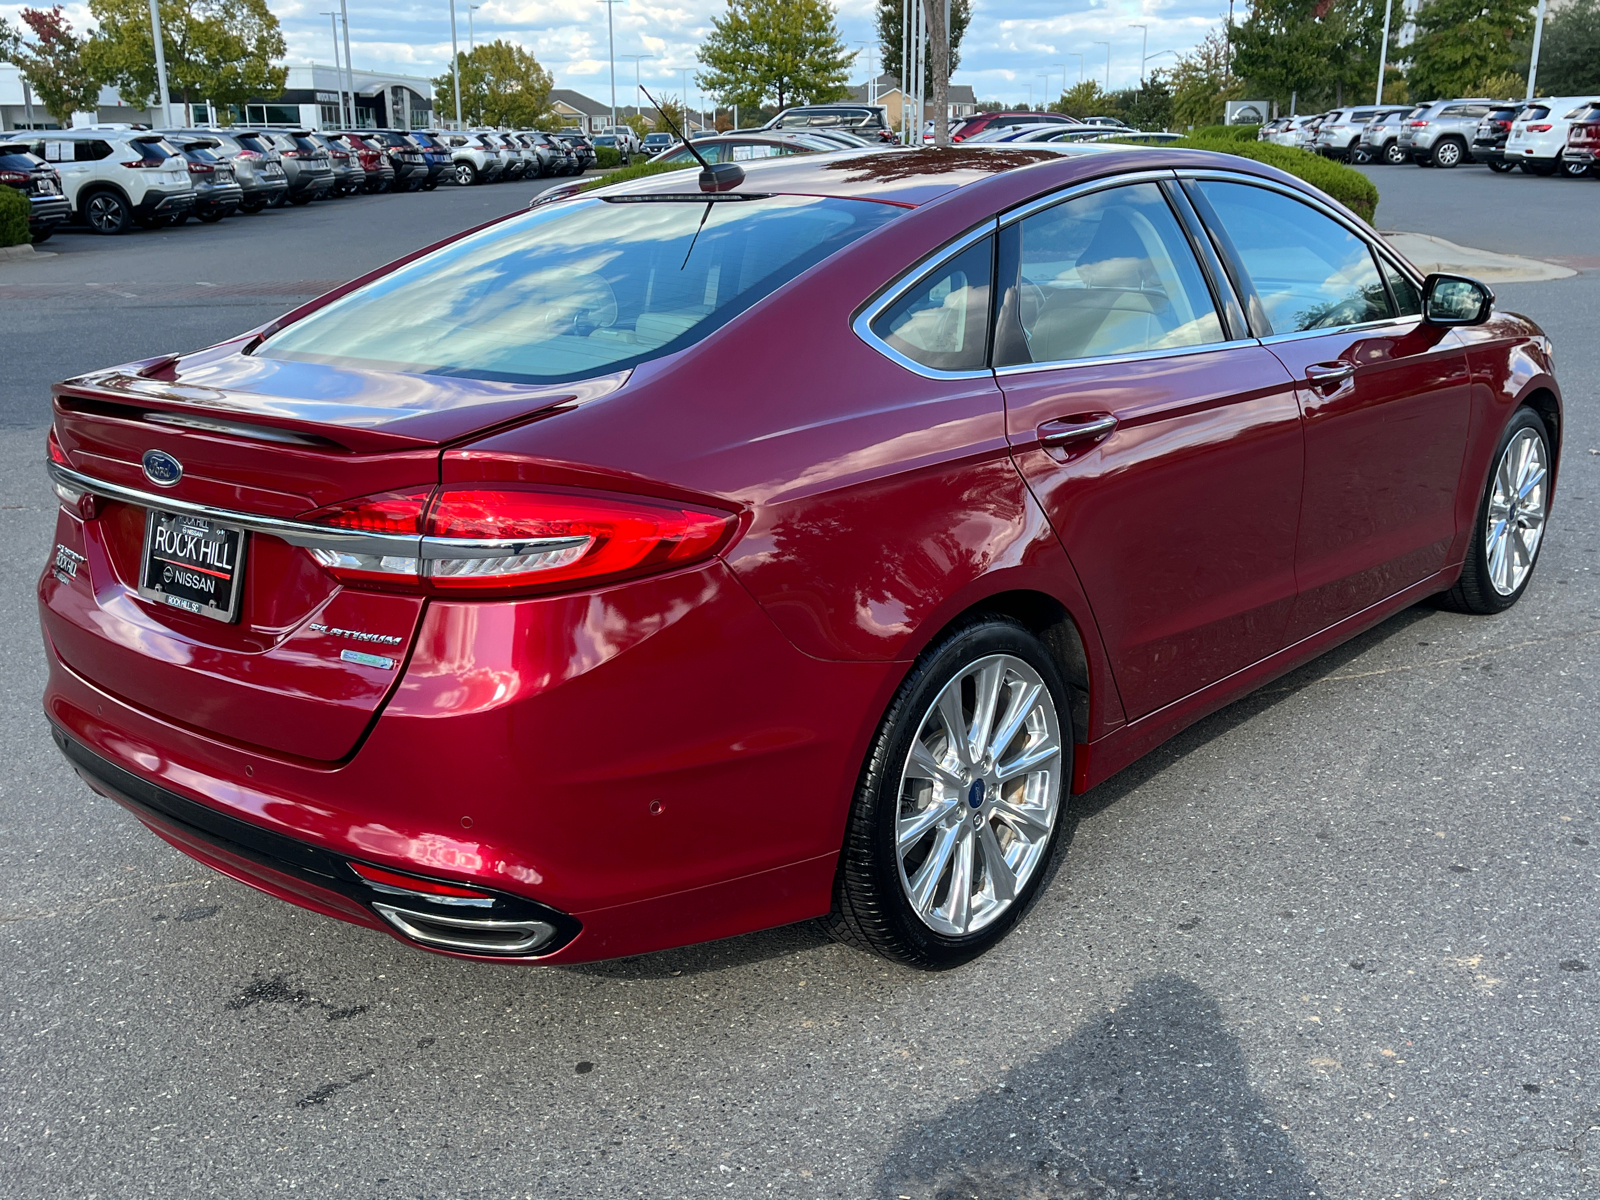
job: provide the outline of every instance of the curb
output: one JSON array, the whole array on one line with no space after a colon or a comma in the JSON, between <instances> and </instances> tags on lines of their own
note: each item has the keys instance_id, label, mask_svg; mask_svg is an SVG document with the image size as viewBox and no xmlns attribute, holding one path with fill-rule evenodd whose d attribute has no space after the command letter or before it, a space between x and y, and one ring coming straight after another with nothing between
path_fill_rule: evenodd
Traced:
<instances>
[{"instance_id":1,"label":"curb","mask_svg":"<svg viewBox=\"0 0 1600 1200\"><path fill-rule=\"evenodd\" d=\"M32 243L25 243L19 245L0 247L0 261L30 257L36 252Z\"/></svg>"},{"instance_id":2,"label":"curb","mask_svg":"<svg viewBox=\"0 0 1600 1200\"><path fill-rule=\"evenodd\" d=\"M1393 231L1381 231L1384 239L1419 268L1427 272L1437 271L1469 275L1487 282L1540 282L1567 278L1578 273L1571 268L1542 260L1462 246L1432 235Z\"/></svg>"}]
</instances>

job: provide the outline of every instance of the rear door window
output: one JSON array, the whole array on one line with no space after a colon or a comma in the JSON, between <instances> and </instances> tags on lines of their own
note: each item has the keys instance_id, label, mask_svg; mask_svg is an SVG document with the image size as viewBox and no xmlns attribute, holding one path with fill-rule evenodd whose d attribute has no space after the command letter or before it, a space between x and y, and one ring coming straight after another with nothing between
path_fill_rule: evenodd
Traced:
<instances>
[{"instance_id":1,"label":"rear door window","mask_svg":"<svg viewBox=\"0 0 1600 1200\"><path fill-rule=\"evenodd\" d=\"M1209 288L1188 241L1159 187L1151 182L1117 187L1071 199L1026 218L1005 232L1017 240L1017 318L1021 327L1021 344L1007 336L1005 352L996 352L996 366L1065 361L1202 345L1226 340Z\"/></svg>"},{"instance_id":2,"label":"rear door window","mask_svg":"<svg viewBox=\"0 0 1600 1200\"><path fill-rule=\"evenodd\" d=\"M1387 293L1367 243L1339 223L1299 200L1263 187L1204 179L1195 186L1211 207L1258 296L1274 334L1352 325L1391 317Z\"/></svg>"}]
</instances>

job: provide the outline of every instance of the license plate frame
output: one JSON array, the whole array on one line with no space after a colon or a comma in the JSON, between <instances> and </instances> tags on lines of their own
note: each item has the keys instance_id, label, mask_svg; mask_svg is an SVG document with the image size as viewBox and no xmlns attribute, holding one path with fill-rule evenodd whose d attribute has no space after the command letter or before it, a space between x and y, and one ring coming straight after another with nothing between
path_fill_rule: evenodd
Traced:
<instances>
[{"instance_id":1,"label":"license plate frame","mask_svg":"<svg viewBox=\"0 0 1600 1200\"><path fill-rule=\"evenodd\" d=\"M238 621L249 535L246 530L219 521L149 508L139 562L139 595L154 602L225 623ZM219 586L216 580L227 583L225 606L214 599ZM156 546L157 529L167 536L163 545ZM157 548L169 551L164 556L154 553Z\"/></svg>"}]
</instances>

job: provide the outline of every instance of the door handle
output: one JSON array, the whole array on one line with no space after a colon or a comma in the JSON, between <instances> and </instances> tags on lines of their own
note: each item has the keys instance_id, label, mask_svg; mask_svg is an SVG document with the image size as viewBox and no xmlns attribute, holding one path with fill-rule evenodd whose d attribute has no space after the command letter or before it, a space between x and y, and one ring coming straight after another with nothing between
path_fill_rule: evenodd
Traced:
<instances>
[{"instance_id":1,"label":"door handle","mask_svg":"<svg viewBox=\"0 0 1600 1200\"><path fill-rule=\"evenodd\" d=\"M1058 448L1071 444L1095 441L1102 439L1116 428L1119 419L1109 414L1087 414L1050 420L1040 425L1037 431L1040 443L1045 447Z\"/></svg>"},{"instance_id":2,"label":"door handle","mask_svg":"<svg viewBox=\"0 0 1600 1200\"><path fill-rule=\"evenodd\" d=\"M1340 387L1353 378L1356 369L1352 364L1340 362L1329 362L1310 365L1305 370L1306 377L1313 386L1320 389Z\"/></svg>"}]
</instances>

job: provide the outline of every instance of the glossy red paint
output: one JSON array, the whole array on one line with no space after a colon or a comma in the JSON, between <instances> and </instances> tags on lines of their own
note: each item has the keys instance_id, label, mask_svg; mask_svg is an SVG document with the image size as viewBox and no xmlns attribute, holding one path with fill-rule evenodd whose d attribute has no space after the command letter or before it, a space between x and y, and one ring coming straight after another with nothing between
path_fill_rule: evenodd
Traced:
<instances>
[{"instance_id":1,"label":"glossy red paint","mask_svg":"<svg viewBox=\"0 0 1600 1200\"><path fill-rule=\"evenodd\" d=\"M425 597L337 581L300 549L255 533L241 621L232 626L146 603L134 590L142 515L126 502L60 512L56 540L83 563L44 571L38 591L51 668L45 709L55 728L97 756L177 796L328 853L453 884L524 897L574 917L582 930L542 962L577 962L723 936L826 913L847 815L870 739L910 664L959 615L987 606L1057 629L1077 695L1074 791L1092 786L1190 722L1456 578L1495 439L1516 405L1534 398L1559 420L1559 397L1539 330L1512 315L1448 335L1422 326L1265 345L1253 339L1145 360L939 379L905 369L852 332L852 317L911 266L996 214L1062 187L1126 171L1219 165L1300 187L1261 165L1161 149L1071 153L972 150L890 151L751 164L744 191L853 196L919 206L814 268L689 348L601 380L544 388L283 362L250 355L251 339L59 385L55 428L69 466L90 477L148 491L139 456L154 446L186 464L173 498L290 519L349 498L440 483L589 488L735 513L738 530L712 560L604 587L486 599ZM350 896L226 848L130 804L161 837L237 879L325 914L395 932ZM1098 443L1068 452L1040 448L1039 425L1086 414L1114 414L1118 427ZM341 661L341 629L397 637L395 671ZM1358 365L1350 393L1312 394L1301 384L1306 356ZM173 413L236 424L207 430L162 422ZM683 185L658 176L629 187L660 193Z\"/></svg>"}]
</instances>

